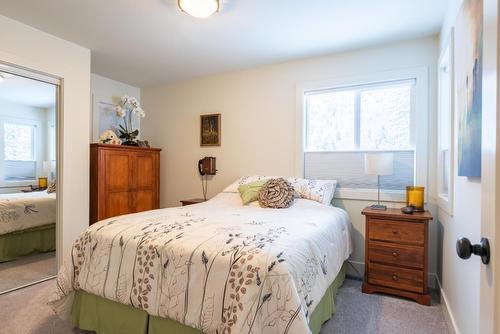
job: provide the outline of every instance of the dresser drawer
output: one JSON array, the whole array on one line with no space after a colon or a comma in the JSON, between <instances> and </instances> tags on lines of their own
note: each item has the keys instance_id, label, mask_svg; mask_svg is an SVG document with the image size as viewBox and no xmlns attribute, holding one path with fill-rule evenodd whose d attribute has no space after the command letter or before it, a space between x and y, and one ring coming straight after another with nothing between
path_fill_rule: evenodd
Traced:
<instances>
[{"instance_id":1,"label":"dresser drawer","mask_svg":"<svg viewBox=\"0 0 500 334\"><path fill-rule=\"evenodd\" d=\"M419 293L423 293L424 279L424 275L423 271L403 268L392 266L377 264L370 262L369 266L368 281L371 284L383 286Z\"/></svg>"},{"instance_id":2,"label":"dresser drawer","mask_svg":"<svg viewBox=\"0 0 500 334\"><path fill-rule=\"evenodd\" d=\"M419 223L385 220L373 218L368 219L368 237L370 240L374 240L394 242L419 245L423 245L425 241L425 224Z\"/></svg>"},{"instance_id":3,"label":"dresser drawer","mask_svg":"<svg viewBox=\"0 0 500 334\"><path fill-rule=\"evenodd\" d=\"M425 258L425 252L424 247L403 245L398 245L390 243L378 242L369 242L369 261L394 265L406 266L418 269L424 269Z\"/></svg>"}]
</instances>

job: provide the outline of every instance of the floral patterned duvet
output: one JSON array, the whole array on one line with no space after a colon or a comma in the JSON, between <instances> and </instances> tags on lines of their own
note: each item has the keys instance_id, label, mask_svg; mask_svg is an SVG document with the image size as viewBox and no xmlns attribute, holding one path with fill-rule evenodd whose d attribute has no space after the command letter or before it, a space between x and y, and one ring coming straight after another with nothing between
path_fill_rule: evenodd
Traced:
<instances>
[{"instance_id":1,"label":"floral patterned duvet","mask_svg":"<svg viewBox=\"0 0 500 334\"><path fill-rule=\"evenodd\" d=\"M49 194L43 190L39 192L0 194L0 235L23 230L34 227L56 223L56 193Z\"/></svg>"},{"instance_id":2,"label":"floral patterned duvet","mask_svg":"<svg viewBox=\"0 0 500 334\"><path fill-rule=\"evenodd\" d=\"M263 209L256 205L242 206L238 193L222 193L206 203L184 207L164 209L112 218L93 225L74 243L71 254L59 272L55 291L50 303L61 316L68 317L76 289L144 310L151 315L173 319L207 333L309 333L308 318L338 273L351 251L349 219L346 212L338 208L303 199L297 199L289 209Z\"/></svg>"}]
</instances>

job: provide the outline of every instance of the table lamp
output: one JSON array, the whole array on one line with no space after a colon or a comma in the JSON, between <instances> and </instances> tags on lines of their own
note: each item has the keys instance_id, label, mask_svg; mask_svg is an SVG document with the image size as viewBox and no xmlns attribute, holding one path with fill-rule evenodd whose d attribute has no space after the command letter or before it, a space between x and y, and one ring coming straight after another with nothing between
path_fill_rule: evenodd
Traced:
<instances>
[{"instance_id":1,"label":"table lamp","mask_svg":"<svg viewBox=\"0 0 500 334\"><path fill-rule=\"evenodd\" d=\"M384 205L380 205L380 176L389 175L393 175L393 162L394 158L393 153L387 153L365 153L365 174L377 176L378 200L377 204L373 204L370 208L378 210L385 210L388 208Z\"/></svg>"}]
</instances>

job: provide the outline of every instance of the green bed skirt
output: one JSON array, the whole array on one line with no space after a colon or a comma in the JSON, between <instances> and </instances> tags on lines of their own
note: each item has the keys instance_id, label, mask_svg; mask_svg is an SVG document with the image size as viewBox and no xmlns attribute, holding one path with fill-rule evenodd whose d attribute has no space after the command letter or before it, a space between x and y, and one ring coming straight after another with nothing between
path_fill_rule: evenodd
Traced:
<instances>
[{"instance_id":1,"label":"green bed skirt","mask_svg":"<svg viewBox=\"0 0 500 334\"><path fill-rule=\"evenodd\" d=\"M176 321L168 319L156 317L148 315L145 311L102 298L83 291L77 291L75 297L71 313L73 324L83 330L94 331L100 334L165 334L169 333L182 334L201 334L201 331L197 329L186 326ZM327 290L322 299L310 317L310 321L309 326L313 334L318 334L323 323L330 319L335 312L335 298L339 289L342 285L344 281L347 269L346 261L334 281Z\"/></svg>"},{"instance_id":2,"label":"green bed skirt","mask_svg":"<svg viewBox=\"0 0 500 334\"><path fill-rule=\"evenodd\" d=\"M42 226L36 227L20 231L17 231L2 235L0 235L0 262L4 262L14 260L27 255L35 253L54 251L55 250L56 236L56 224L49 224Z\"/></svg>"}]
</instances>

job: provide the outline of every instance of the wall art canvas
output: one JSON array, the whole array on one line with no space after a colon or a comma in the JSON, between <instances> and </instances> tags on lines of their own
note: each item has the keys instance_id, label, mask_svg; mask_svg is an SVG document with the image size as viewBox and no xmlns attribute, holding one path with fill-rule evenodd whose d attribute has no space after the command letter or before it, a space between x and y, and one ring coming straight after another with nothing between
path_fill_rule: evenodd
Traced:
<instances>
[{"instance_id":1,"label":"wall art canvas","mask_svg":"<svg viewBox=\"0 0 500 334\"><path fill-rule=\"evenodd\" d=\"M481 139L482 117L482 75L483 61L482 57L483 51L483 0L464 0L462 7L459 12L455 26L455 68L456 100L458 124L458 176L481 177Z\"/></svg>"},{"instance_id":2,"label":"wall art canvas","mask_svg":"<svg viewBox=\"0 0 500 334\"><path fill-rule=\"evenodd\" d=\"M201 115L200 130L200 146L221 146L221 114L211 114L209 115Z\"/></svg>"}]
</instances>

